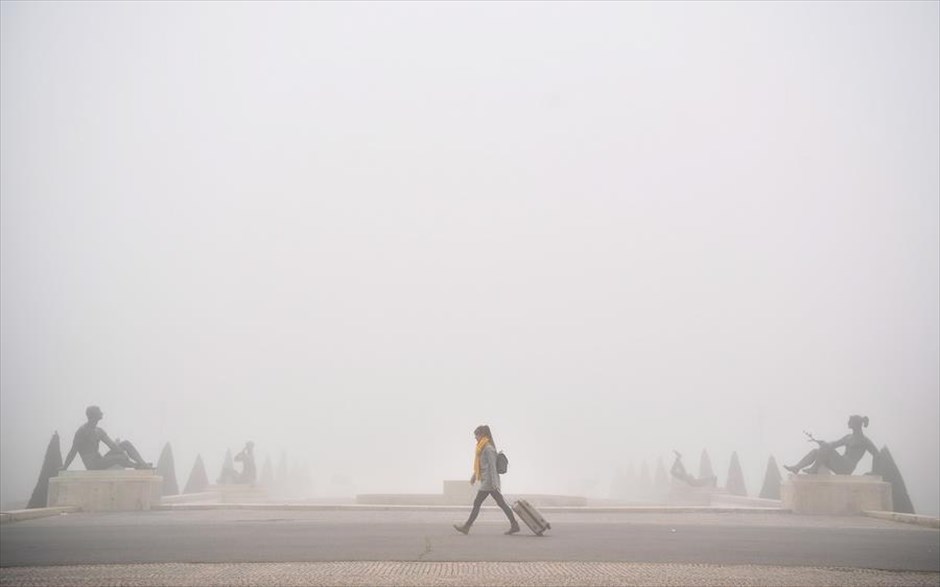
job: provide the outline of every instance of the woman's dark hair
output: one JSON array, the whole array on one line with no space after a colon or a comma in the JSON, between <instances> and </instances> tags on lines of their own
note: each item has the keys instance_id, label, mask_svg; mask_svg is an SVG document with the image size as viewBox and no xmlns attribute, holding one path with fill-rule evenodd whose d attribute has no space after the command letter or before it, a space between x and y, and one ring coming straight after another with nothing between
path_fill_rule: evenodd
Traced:
<instances>
[{"instance_id":1,"label":"woman's dark hair","mask_svg":"<svg viewBox=\"0 0 940 587\"><path fill-rule=\"evenodd\" d=\"M850 418L850 427L852 421L856 421L860 423L864 427L868 427L869 422L869 418L867 416L853 415Z\"/></svg>"},{"instance_id":2,"label":"woman's dark hair","mask_svg":"<svg viewBox=\"0 0 940 587\"><path fill-rule=\"evenodd\" d=\"M488 425L481 425L474 429L474 434L476 435L478 434L489 438L491 444L495 447L495 441L493 438L492 434Z\"/></svg>"}]
</instances>

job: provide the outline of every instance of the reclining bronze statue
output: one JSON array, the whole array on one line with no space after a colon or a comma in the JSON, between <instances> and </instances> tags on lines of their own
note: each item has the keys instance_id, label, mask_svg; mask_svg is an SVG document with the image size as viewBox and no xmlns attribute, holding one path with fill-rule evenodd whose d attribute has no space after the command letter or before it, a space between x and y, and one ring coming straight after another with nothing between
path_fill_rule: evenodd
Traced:
<instances>
[{"instance_id":1,"label":"reclining bronze statue","mask_svg":"<svg viewBox=\"0 0 940 587\"><path fill-rule=\"evenodd\" d=\"M715 487L717 483L717 478L713 476L698 478L688 474L681 460L682 456L679 452L674 450L675 460L671 468L670 472L672 476L684 482L693 487L699 487L708 486Z\"/></svg>"}]
</instances>

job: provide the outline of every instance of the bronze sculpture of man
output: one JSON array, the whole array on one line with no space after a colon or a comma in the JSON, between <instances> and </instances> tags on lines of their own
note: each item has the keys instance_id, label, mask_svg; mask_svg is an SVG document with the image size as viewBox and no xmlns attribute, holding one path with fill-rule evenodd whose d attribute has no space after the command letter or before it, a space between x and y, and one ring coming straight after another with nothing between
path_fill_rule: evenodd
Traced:
<instances>
[{"instance_id":1,"label":"bronze sculpture of man","mask_svg":"<svg viewBox=\"0 0 940 587\"><path fill-rule=\"evenodd\" d=\"M148 469L153 467L151 463L145 462L135 447L128 441L112 440L105 431L97 426L98 422L103 418L103 413L98 406L93 405L86 409L87 422L78 428L74 436L72 446L64 462L62 470L67 470L76 455L80 455L87 470L101 470L118 467L123 468ZM99 441L105 443L110 450L105 455L101 455L98 450Z\"/></svg>"}]
</instances>

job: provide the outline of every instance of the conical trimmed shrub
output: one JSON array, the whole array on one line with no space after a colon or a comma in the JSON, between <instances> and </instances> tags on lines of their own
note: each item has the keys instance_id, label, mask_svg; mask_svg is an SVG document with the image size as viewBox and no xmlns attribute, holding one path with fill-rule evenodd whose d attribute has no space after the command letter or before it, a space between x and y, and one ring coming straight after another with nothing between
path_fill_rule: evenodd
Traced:
<instances>
[{"instance_id":1,"label":"conical trimmed shrub","mask_svg":"<svg viewBox=\"0 0 940 587\"><path fill-rule=\"evenodd\" d=\"M288 464L286 455L286 451L282 451L281 455L275 474L275 487L276 491L282 494L286 494L288 491L289 481L288 468Z\"/></svg>"},{"instance_id":2,"label":"conical trimmed shrub","mask_svg":"<svg viewBox=\"0 0 940 587\"><path fill-rule=\"evenodd\" d=\"M759 496L760 498L781 500L781 494L780 489L782 478L778 467L774 457L771 455L768 461L763 483Z\"/></svg>"},{"instance_id":3,"label":"conical trimmed shrub","mask_svg":"<svg viewBox=\"0 0 940 587\"><path fill-rule=\"evenodd\" d=\"M612 499L622 499L625 495L625 474L622 467L616 470L611 481L609 497Z\"/></svg>"},{"instance_id":4,"label":"conical trimmed shrub","mask_svg":"<svg viewBox=\"0 0 940 587\"><path fill-rule=\"evenodd\" d=\"M236 483L238 478L238 472L235 470L233 458L230 449L227 448L221 473L217 481L218 484L229 484Z\"/></svg>"},{"instance_id":5,"label":"conical trimmed shrub","mask_svg":"<svg viewBox=\"0 0 940 587\"><path fill-rule=\"evenodd\" d=\"M627 499L635 499L639 493L638 489L639 485L638 478L634 464L631 461L627 466L623 481L624 492L623 497Z\"/></svg>"},{"instance_id":6,"label":"conical trimmed shrub","mask_svg":"<svg viewBox=\"0 0 940 587\"><path fill-rule=\"evenodd\" d=\"M650 473L650 469L646 461L643 461L640 469L639 486L639 493L642 498L647 498L651 493L653 484L652 477Z\"/></svg>"},{"instance_id":7,"label":"conical trimmed shrub","mask_svg":"<svg viewBox=\"0 0 940 587\"><path fill-rule=\"evenodd\" d=\"M260 485L267 487L272 487L274 483L274 477L272 464L269 456L266 456L264 464L262 470L260 481Z\"/></svg>"},{"instance_id":8,"label":"conical trimmed shrub","mask_svg":"<svg viewBox=\"0 0 940 587\"><path fill-rule=\"evenodd\" d=\"M878 457L873 464L873 472L880 475L884 481L892 484L892 495L893 509L895 512L902 513L914 514L915 512L904 482L900 472L887 446L883 446Z\"/></svg>"},{"instance_id":9,"label":"conical trimmed shrub","mask_svg":"<svg viewBox=\"0 0 940 587\"><path fill-rule=\"evenodd\" d=\"M49 442L41 469L39 478L27 506L27 509L39 508L43 508L47 506L49 479L57 475L63 464L61 452L59 434L55 432Z\"/></svg>"},{"instance_id":10,"label":"conical trimmed shrub","mask_svg":"<svg viewBox=\"0 0 940 587\"><path fill-rule=\"evenodd\" d=\"M707 450L703 450L701 454L698 476L699 479L706 479L715 477Z\"/></svg>"},{"instance_id":11,"label":"conical trimmed shrub","mask_svg":"<svg viewBox=\"0 0 940 587\"><path fill-rule=\"evenodd\" d=\"M185 494L200 493L206 491L209 486L209 482L206 469L200 454L197 457L183 492Z\"/></svg>"},{"instance_id":12,"label":"conical trimmed shrub","mask_svg":"<svg viewBox=\"0 0 940 587\"><path fill-rule=\"evenodd\" d=\"M162 496L177 495L179 491L175 470L175 465L171 446L168 441L164 447L159 458L157 468L157 474L163 478L162 492Z\"/></svg>"},{"instance_id":13,"label":"conical trimmed shrub","mask_svg":"<svg viewBox=\"0 0 940 587\"><path fill-rule=\"evenodd\" d=\"M725 488L728 493L735 495L746 496L747 494L743 474L737 453L733 451L729 468L728 476Z\"/></svg>"},{"instance_id":14,"label":"conical trimmed shrub","mask_svg":"<svg viewBox=\"0 0 940 587\"><path fill-rule=\"evenodd\" d=\"M667 494L669 489L669 476L666 471L662 457L658 458L654 481L654 490L658 497Z\"/></svg>"},{"instance_id":15,"label":"conical trimmed shrub","mask_svg":"<svg viewBox=\"0 0 940 587\"><path fill-rule=\"evenodd\" d=\"M313 484L310 472L310 468L306 462L299 462L295 461L291 469L288 482L288 492L291 497L298 498L306 498L310 496L312 492Z\"/></svg>"}]
</instances>

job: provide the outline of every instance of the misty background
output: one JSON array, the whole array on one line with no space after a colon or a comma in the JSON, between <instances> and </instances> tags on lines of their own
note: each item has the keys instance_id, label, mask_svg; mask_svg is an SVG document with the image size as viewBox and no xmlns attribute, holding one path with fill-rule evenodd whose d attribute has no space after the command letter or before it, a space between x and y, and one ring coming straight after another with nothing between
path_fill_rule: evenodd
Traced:
<instances>
[{"instance_id":1,"label":"misty background","mask_svg":"<svg viewBox=\"0 0 940 587\"><path fill-rule=\"evenodd\" d=\"M723 484L732 452L738 451L750 495L757 495L769 455L790 465L811 448L802 430L831 441L845 435L849 414L869 415L868 437L892 450L918 513L940 515L940 4L934 2L694 3L83 3L2 2L0 16L0 502L5 510L29 499L51 434L59 431L64 455L89 403L102 406L107 433L133 441L149 461L171 441L181 487L200 453L214 482L226 451L255 440L259 471L266 457L309 466L313 497L346 492L440 492L442 480L470 478L474 427L486 422L511 460L503 491L608 496L616 471L682 452L692 473L704 448Z\"/></svg>"}]
</instances>

